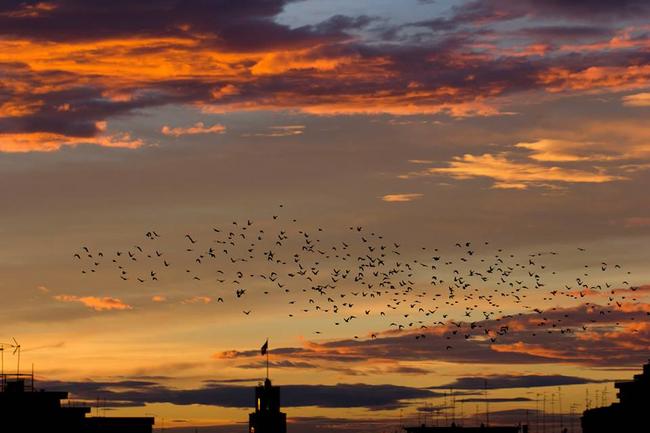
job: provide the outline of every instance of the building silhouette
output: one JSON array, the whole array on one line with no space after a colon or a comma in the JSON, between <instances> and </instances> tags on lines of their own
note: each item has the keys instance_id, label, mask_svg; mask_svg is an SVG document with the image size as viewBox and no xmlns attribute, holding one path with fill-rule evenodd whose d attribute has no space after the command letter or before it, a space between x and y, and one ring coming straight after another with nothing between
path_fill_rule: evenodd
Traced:
<instances>
[{"instance_id":1,"label":"building silhouette","mask_svg":"<svg viewBox=\"0 0 650 433\"><path fill-rule=\"evenodd\" d=\"M614 432L637 433L650 431L650 414L648 410L650 406L650 362L643 366L643 373L634 376L632 381L616 382L614 387L618 389L617 397L620 401L609 406L585 410L581 419L583 433L610 433Z\"/></svg>"},{"instance_id":2,"label":"building silhouette","mask_svg":"<svg viewBox=\"0 0 650 433\"><path fill-rule=\"evenodd\" d=\"M255 390L255 412L249 414L249 433L286 433L286 414L281 412L280 399L280 387L272 386L270 379L267 377L263 384L258 385Z\"/></svg>"},{"instance_id":3,"label":"building silhouette","mask_svg":"<svg viewBox=\"0 0 650 433\"><path fill-rule=\"evenodd\" d=\"M46 433L50 432L57 433L151 433L154 419L147 417L87 417L91 410L89 406L83 406L62 405L60 401L68 399L68 392L37 390L34 386L34 375L18 374L1 374L0 379L0 431L5 431L13 433Z\"/></svg>"}]
</instances>

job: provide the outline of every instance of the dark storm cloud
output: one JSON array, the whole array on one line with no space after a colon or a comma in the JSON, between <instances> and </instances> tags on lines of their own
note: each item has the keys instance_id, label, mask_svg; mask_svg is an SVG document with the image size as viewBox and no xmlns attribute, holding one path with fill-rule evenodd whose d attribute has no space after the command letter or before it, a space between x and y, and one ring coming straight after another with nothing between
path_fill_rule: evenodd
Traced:
<instances>
[{"instance_id":1,"label":"dark storm cloud","mask_svg":"<svg viewBox=\"0 0 650 433\"><path fill-rule=\"evenodd\" d=\"M253 407L254 389L250 386L241 386L217 384L212 383L196 389L174 389L151 381L119 381L117 382L40 382L39 387L49 390L70 391L76 399L95 400L98 396L107 401L110 407L114 401L127 406L141 406L148 403L170 403L180 405L199 404L226 407ZM287 407L295 407L314 406L328 408L359 407L371 409L386 409L400 407L403 400L433 397L442 395L434 391L412 387L392 385L338 384L334 385L282 385L282 406Z\"/></svg>"},{"instance_id":2,"label":"dark storm cloud","mask_svg":"<svg viewBox=\"0 0 650 433\"><path fill-rule=\"evenodd\" d=\"M557 386L593 383L603 383L601 381L585 378L571 376L557 375L492 375L494 376L481 377L477 376L461 377L450 383L443 385L432 387L429 389L446 389L481 390L485 389L486 385L490 389L533 388L534 387Z\"/></svg>"},{"instance_id":3,"label":"dark storm cloud","mask_svg":"<svg viewBox=\"0 0 650 433\"><path fill-rule=\"evenodd\" d=\"M462 22L491 20L496 21L508 20L527 16L547 18L564 18L588 21L595 19L611 20L613 18L627 18L647 14L650 10L650 6L645 0L626 0L613 2L606 0L524 0L516 2L505 0L473 0L455 8L454 19Z\"/></svg>"},{"instance_id":4,"label":"dark storm cloud","mask_svg":"<svg viewBox=\"0 0 650 433\"><path fill-rule=\"evenodd\" d=\"M87 41L108 38L161 37L176 37L198 34L211 37L211 44L220 49L241 51L296 47L341 37L348 26L358 28L369 21L363 17L351 19L344 17L335 17L316 27L307 26L292 28L272 21L291 0L257 0L242 2L235 2L227 0L164 0L136 2L125 0L59 0L51 3L54 7L50 9L30 11L29 5L19 2L4 7L9 13L0 16L0 34L53 41Z\"/></svg>"},{"instance_id":5,"label":"dark storm cloud","mask_svg":"<svg viewBox=\"0 0 650 433\"><path fill-rule=\"evenodd\" d=\"M604 26L595 26L579 25L575 26L561 25L550 25L546 26L536 26L524 27L513 34L525 36L538 40L574 40L586 38L605 37L612 36L613 32L612 28Z\"/></svg>"},{"instance_id":6,"label":"dark storm cloud","mask_svg":"<svg viewBox=\"0 0 650 433\"><path fill-rule=\"evenodd\" d=\"M627 0L619 2L613 2L605 0L553 0L549 1L537 0L526 0L515 2L504 0L472 0L453 7L448 17L438 17L405 24L401 28L416 27L425 28L435 32L450 32L465 26L481 25L524 18L535 19L548 19L555 20L564 19L581 23L574 26L567 25L563 26L551 25L547 28L539 26L535 27L541 36L570 37L600 36L607 33L607 27L586 26L593 21L614 21L613 18L621 19L638 18L650 13L650 5L645 0ZM548 32L554 27L560 32L553 35ZM536 34L531 30L530 35Z\"/></svg>"}]
</instances>

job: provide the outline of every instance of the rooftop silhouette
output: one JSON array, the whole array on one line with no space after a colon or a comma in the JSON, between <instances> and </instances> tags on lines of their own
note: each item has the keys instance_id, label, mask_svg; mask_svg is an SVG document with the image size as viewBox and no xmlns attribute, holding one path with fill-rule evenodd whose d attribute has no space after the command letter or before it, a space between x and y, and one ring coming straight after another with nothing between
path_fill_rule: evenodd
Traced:
<instances>
[{"instance_id":1,"label":"rooftop silhouette","mask_svg":"<svg viewBox=\"0 0 650 433\"><path fill-rule=\"evenodd\" d=\"M0 417L3 421L3 431L9 431L13 433L49 432L80 433L151 433L154 419L149 417L91 417L87 416L91 411L90 406L63 405L60 401L68 399L68 392L40 390L35 387L33 374L1 374L0 379Z\"/></svg>"},{"instance_id":2,"label":"rooftop silhouette","mask_svg":"<svg viewBox=\"0 0 650 433\"><path fill-rule=\"evenodd\" d=\"M650 406L650 361L644 365L642 374L635 375L631 381L616 382L615 386L618 390L617 396L619 401L608 406L590 409L586 410L583 414L581 421L583 433L605 433L620 432L631 433L648 431L648 426L650 422L650 416L647 411Z\"/></svg>"}]
</instances>

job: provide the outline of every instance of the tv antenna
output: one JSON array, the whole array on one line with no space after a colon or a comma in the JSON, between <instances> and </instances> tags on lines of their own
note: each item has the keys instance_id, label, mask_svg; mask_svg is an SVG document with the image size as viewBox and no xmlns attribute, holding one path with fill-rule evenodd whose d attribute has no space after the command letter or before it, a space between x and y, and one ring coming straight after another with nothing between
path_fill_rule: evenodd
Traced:
<instances>
[{"instance_id":1,"label":"tv antenna","mask_svg":"<svg viewBox=\"0 0 650 433\"><path fill-rule=\"evenodd\" d=\"M4 353L5 347L14 348L16 347L16 345L11 343L0 343L0 375L4 375Z\"/></svg>"},{"instance_id":2,"label":"tv antenna","mask_svg":"<svg viewBox=\"0 0 650 433\"><path fill-rule=\"evenodd\" d=\"M14 342L13 348L14 347L13 355L17 355L17 368L16 373L17 377L19 376L20 372L20 364L21 346L13 336L12 338Z\"/></svg>"},{"instance_id":3,"label":"tv antenna","mask_svg":"<svg viewBox=\"0 0 650 433\"><path fill-rule=\"evenodd\" d=\"M8 344L2 343L0 343L0 356L1 360L0 365L1 363L0 370L0 377L4 377L4 347Z\"/></svg>"}]
</instances>

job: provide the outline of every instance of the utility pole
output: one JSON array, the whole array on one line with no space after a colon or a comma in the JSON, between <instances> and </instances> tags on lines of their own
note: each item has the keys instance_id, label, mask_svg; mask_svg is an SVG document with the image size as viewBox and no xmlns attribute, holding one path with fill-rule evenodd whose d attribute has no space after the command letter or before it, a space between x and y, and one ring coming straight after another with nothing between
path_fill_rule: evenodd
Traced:
<instances>
[{"instance_id":1,"label":"utility pole","mask_svg":"<svg viewBox=\"0 0 650 433\"><path fill-rule=\"evenodd\" d=\"M448 393L444 392L443 404L444 418L445 427L449 426L448 425L448 411L447 394Z\"/></svg>"},{"instance_id":2,"label":"utility pole","mask_svg":"<svg viewBox=\"0 0 650 433\"><path fill-rule=\"evenodd\" d=\"M546 433L546 394L544 391L543 396L543 398L542 403L543 401L542 408L542 432L545 433Z\"/></svg>"},{"instance_id":3,"label":"utility pole","mask_svg":"<svg viewBox=\"0 0 650 433\"><path fill-rule=\"evenodd\" d=\"M554 406L555 400L555 395L552 391L551 393L550 412L550 419L551 429L554 430L555 420L555 409L554 411L555 405Z\"/></svg>"}]
</instances>

